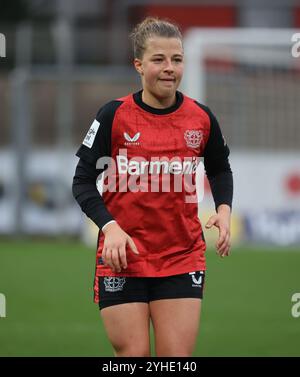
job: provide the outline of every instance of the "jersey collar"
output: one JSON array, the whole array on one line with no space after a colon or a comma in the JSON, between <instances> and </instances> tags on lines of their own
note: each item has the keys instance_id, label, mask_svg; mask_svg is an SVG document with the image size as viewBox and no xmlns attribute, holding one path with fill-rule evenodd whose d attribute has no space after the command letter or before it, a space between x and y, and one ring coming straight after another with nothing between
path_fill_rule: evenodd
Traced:
<instances>
[{"instance_id":1,"label":"jersey collar","mask_svg":"<svg viewBox=\"0 0 300 377\"><path fill-rule=\"evenodd\" d=\"M175 104L170 107L162 109L153 108L142 101L142 90L139 91L133 94L133 98L135 103L140 107L146 111L154 114L161 115L168 114L173 112L179 108L183 101L183 95L180 91L176 91L176 100Z\"/></svg>"}]
</instances>

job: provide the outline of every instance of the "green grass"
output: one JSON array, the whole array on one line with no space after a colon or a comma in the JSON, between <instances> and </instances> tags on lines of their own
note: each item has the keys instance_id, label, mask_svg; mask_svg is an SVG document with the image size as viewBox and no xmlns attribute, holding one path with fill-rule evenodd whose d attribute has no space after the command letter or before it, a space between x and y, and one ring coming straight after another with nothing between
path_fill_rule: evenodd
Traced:
<instances>
[{"instance_id":1,"label":"green grass","mask_svg":"<svg viewBox=\"0 0 300 377\"><path fill-rule=\"evenodd\" d=\"M95 258L94 251L74 241L17 241L1 240L0 245L0 292L6 295L7 313L6 318L0 318L0 356L113 356L112 349L108 341L102 324L97 306L93 302L93 279ZM300 356L300 318L293 318L291 314L291 297L293 293L300 292L300 251L288 249L274 250L260 249L234 249L230 258L219 259L211 249L207 254L208 270L201 319L201 327L194 356Z\"/></svg>"}]
</instances>

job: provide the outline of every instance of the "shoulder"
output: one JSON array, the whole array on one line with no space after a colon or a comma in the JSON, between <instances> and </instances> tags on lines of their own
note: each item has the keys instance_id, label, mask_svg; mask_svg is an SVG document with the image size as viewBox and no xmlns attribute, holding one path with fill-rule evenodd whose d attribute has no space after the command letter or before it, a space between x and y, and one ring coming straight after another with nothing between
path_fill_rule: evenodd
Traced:
<instances>
[{"instance_id":1,"label":"shoulder","mask_svg":"<svg viewBox=\"0 0 300 377\"><path fill-rule=\"evenodd\" d=\"M209 120L210 125L214 125L219 123L218 122L217 118L211 108L206 105L205 105L194 99L187 96L183 96L185 97L187 102L191 104L189 105L198 108L201 113L202 111L202 114L205 114Z\"/></svg>"},{"instance_id":2,"label":"shoulder","mask_svg":"<svg viewBox=\"0 0 300 377\"><path fill-rule=\"evenodd\" d=\"M199 112L206 113L209 117L213 114L210 108L207 106L201 103L195 99L188 96L184 94L185 103L196 111L198 110Z\"/></svg>"},{"instance_id":3,"label":"shoulder","mask_svg":"<svg viewBox=\"0 0 300 377\"><path fill-rule=\"evenodd\" d=\"M118 109L123 103L122 99L117 99L109 102L100 107L100 108L97 113L96 118L98 121L109 118L114 117L115 114Z\"/></svg>"},{"instance_id":4,"label":"shoulder","mask_svg":"<svg viewBox=\"0 0 300 377\"><path fill-rule=\"evenodd\" d=\"M209 107L201 103L195 99L184 94L183 93L184 101L185 105L195 112L206 114L208 116L210 116L210 113L212 113Z\"/></svg>"}]
</instances>

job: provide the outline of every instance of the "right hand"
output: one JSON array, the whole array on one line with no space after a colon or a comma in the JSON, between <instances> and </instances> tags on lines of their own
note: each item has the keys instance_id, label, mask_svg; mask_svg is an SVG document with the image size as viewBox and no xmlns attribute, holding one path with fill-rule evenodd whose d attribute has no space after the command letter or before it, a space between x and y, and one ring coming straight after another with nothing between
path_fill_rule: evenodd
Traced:
<instances>
[{"instance_id":1,"label":"right hand","mask_svg":"<svg viewBox=\"0 0 300 377\"><path fill-rule=\"evenodd\" d=\"M138 255L139 253L134 242L130 236L125 232L121 228L116 222L112 222L114 223L109 224L104 228L103 232L105 236L104 244L102 252L102 257L104 264L110 266L113 272L120 272L122 268L127 269L126 249L126 245L128 244L133 253Z\"/></svg>"}]
</instances>

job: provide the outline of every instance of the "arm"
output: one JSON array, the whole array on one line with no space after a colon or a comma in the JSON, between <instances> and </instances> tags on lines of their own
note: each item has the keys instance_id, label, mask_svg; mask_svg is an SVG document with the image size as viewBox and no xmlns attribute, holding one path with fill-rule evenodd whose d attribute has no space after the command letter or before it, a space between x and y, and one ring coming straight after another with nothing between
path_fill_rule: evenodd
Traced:
<instances>
[{"instance_id":1,"label":"arm","mask_svg":"<svg viewBox=\"0 0 300 377\"><path fill-rule=\"evenodd\" d=\"M80 206L82 210L103 232L105 236L104 249L103 247L102 256L104 263L110 266L112 270L120 272L122 268L127 268L126 251L126 244L128 243L133 252L139 254L134 243L130 236L122 230L106 207L103 199L96 186L96 181L99 174L103 172L98 170L91 164L81 159L80 159L77 165L72 187L73 196Z\"/></svg>"},{"instance_id":2,"label":"arm","mask_svg":"<svg viewBox=\"0 0 300 377\"><path fill-rule=\"evenodd\" d=\"M228 157L230 152L228 147L223 137L217 120L208 108L205 109L208 114L210 119L210 135L204 151L204 163L206 172L210 185L215 204L216 214L210 217L206 225L207 230L208 229L215 225L219 230L219 236L216 245L217 253L223 257L229 255L230 245L230 226L233 190L233 180L232 173Z\"/></svg>"},{"instance_id":3,"label":"arm","mask_svg":"<svg viewBox=\"0 0 300 377\"><path fill-rule=\"evenodd\" d=\"M80 159L77 165L74 177L73 176L72 192L75 199L85 214L101 229L105 228L108 222L115 221L113 217L109 212L106 207L102 197L98 191L96 185L97 176L103 172L96 169L92 164L91 164L82 159Z\"/></svg>"},{"instance_id":4,"label":"arm","mask_svg":"<svg viewBox=\"0 0 300 377\"><path fill-rule=\"evenodd\" d=\"M105 156L111 156L111 131L114 114L121 102L113 101L98 112L96 119L88 132L86 137L76 154L80 158L74 175L72 189L73 195L83 211L103 232L105 236L104 245L102 252L102 256L104 263L110 266L112 270L120 272L121 268L127 268L126 253L126 246L127 242L133 253L138 253L133 241L128 234L124 232L107 209L103 199L97 189L96 182L99 174L103 173L104 169L98 170L96 166L98 159Z\"/></svg>"}]
</instances>

